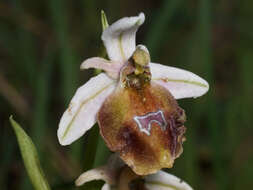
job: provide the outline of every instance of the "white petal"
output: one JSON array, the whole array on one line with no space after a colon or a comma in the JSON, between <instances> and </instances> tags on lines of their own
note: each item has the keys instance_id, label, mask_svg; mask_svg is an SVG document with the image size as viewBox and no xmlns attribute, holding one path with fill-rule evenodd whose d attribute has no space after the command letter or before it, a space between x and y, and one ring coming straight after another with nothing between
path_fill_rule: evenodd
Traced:
<instances>
[{"instance_id":1,"label":"white petal","mask_svg":"<svg viewBox=\"0 0 253 190\"><path fill-rule=\"evenodd\" d=\"M107 75L114 79L117 79L119 75L120 70L122 66L123 65L119 62L108 61L108 60L101 58L97 57L93 57L86 60L81 64L80 68L83 69L87 69L92 68L101 69L105 71L106 71Z\"/></svg>"},{"instance_id":2,"label":"white petal","mask_svg":"<svg viewBox=\"0 0 253 190\"><path fill-rule=\"evenodd\" d=\"M209 88L208 84L205 80L193 73L182 69L176 68L154 63L150 63L150 67L152 76L152 80L168 89L171 92L175 99L189 98L191 97L195 98L201 96L207 92Z\"/></svg>"},{"instance_id":3,"label":"white petal","mask_svg":"<svg viewBox=\"0 0 253 190\"><path fill-rule=\"evenodd\" d=\"M80 137L95 124L96 120L96 115L102 104L106 98L115 88L115 81L110 78L105 74L102 73L97 76L92 78L86 83L77 90L76 93L72 99L68 108L63 115L60 121L59 127L57 133L59 141L61 145L67 145L71 143Z\"/></svg>"},{"instance_id":4,"label":"white petal","mask_svg":"<svg viewBox=\"0 0 253 190\"><path fill-rule=\"evenodd\" d=\"M87 182L94 180L104 180L107 184L115 184L117 181L118 175L119 177L120 169L125 165L123 162L119 157L117 153L113 153L109 158L106 165L100 167L87 171L80 175L78 179L74 183L78 186L80 186ZM110 189L110 186L109 185L103 188L105 188L105 189L109 187Z\"/></svg>"},{"instance_id":5,"label":"white petal","mask_svg":"<svg viewBox=\"0 0 253 190\"><path fill-rule=\"evenodd\" d=\"M114 61L119 61L123 63L131 56L134 51L136 47L135 36L138 29L140 25L142 25L145 19L144 13L140 13L139 16L133 17L125 17L121 19L114 23L106 29L104 31L102 35L102 39L107 50L107 53L110 59Z\"/></svg>"},{"instance_id":6,"label":"white petal","mask_svg":"<svg viewBox=\"0 0 253 190\"><path fill-rule=\"evenodd\" d=\"M145 177L145 186L150 190L192 190L192 188L186 183L180 179L175 176L162 171L160 171L155 174L149 175Z\"/></svg>"},{"instance_id":7,"label":"white petal","mask_svg":"<svg viewBox=\"0 0 253 190\"><path fill-rule=\"evenodd\" d=\"M110 176L107 171L106 167L100 167L98 168L92 169L83 173L84 174L81 174L75 182L76 186L80 186L87 182L95 180L104 180L105 182L109 182L110 184L111 178L110 180Z\"/></svg>"},{"instance_id":8,"label":"white petal","mask_svg":"<svg viewBox=\"0 0 253 190\"><path fill-rule=\"evenodd\" d=\"M105 183L102 187L101 190L111 190L111 188L109 184Z\"/></svg>"}]
</instances>

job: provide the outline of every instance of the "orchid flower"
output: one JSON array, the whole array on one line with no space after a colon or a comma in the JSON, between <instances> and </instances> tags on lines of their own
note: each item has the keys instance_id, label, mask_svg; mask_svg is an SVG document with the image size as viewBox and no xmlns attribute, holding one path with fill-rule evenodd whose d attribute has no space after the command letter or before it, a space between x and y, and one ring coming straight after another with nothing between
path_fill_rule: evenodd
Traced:
<instances>
[{"instance_id":1,"label":"orchid flower","mask_svg":"<svg viewBox=\"0 0 253 190\"><path fill-rule=\"evenodd\" d=\"M159 190L193 190L187 183L173 175L166 172L160 170L157 173L145 176L139 176L134 173L129 167L125 166L123 162L120 160L116 154L113 154L109 159L107 164L105 165L85 172L79 176L75 183L78 187L90 181L97 180L101 180L106 181L101 190Z\"/></svg>"},{"instance_id":2,"label":"orchid flower","mask_svg":"<svg viewBox=\"0 0 253 190\"><path fill-rule=\"evenodd\" d=\"M185 139L184 134L186 129L184 123L186 119L184 111L178 105L176 99L189 98L195 98L201 96L207 92L209 87L208 83L203 79L196 75L188 71L151 62L149 52L145 46L141 45L136 46L135 40L135 36L138 29L143 23L145 19L144 14L140 12L139 16L122 18L106 28L102 34L102 40L107 51L108 56L110 60L96 57L85 60L81 65L81 69L95 68L104 70L105 72L93 77L77 90L68 107L61 118L58 130L58 138L61 145L68 145L82 136L98 121L100 129L100 133L111 151L119 153L121 158L137 175L144 175L155 173L162 168L169 168L173 166L174 161L182 152L182 144Z\"/></svg>"}]
</instances>

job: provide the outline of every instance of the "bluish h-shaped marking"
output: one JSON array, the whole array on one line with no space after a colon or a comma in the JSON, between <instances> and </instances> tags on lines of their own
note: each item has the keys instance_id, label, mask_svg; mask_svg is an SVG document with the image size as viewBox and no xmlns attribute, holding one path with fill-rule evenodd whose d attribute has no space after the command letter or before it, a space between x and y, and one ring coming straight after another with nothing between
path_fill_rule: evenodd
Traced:
<instances>
[{"instance_id":1,"label":"bluish h-shaped marking","mask_svg":"<svg viewBox=\"0 0 253 190\"><path fill-rule=\"evenodd\" d=\"M141 132L143 132L147 134L148 135L150 135L151 127L151 126L153 122L158 124L164 132L166 130L167 124L167 123L164 116L163 112L160 110L156 111L158 112L152 112L145 114L147 115L139 116L135 116L134 119L138 126Z\"/></svg>"}]
</instances>

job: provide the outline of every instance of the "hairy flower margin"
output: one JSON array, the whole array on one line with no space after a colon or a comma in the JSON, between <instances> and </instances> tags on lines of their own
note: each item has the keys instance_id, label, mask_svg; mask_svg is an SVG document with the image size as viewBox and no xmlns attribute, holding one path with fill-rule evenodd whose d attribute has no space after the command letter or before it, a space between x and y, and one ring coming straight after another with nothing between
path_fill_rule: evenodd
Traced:
<instances>
[{"instance_id":1,"label":"hairy flower margin","mask_svg":"<svg viewBox=\"0 0 253 190\"><path fill-rule=\"evenodd\" d=\"M143 24L145 17L141 12L137 17L126 17L121 19L104 29L102 35L102 39L107 51L108 56L111 60L95 57L85 60L81 65L81 69L95 68L104 70L107 73L102 73L92 78L86 83L78 89L71 101L68 108L62 116L57 134L61 145L68 145L79 138L98 121L101 134L110 150L120 153L120 157L139 175L145 175L154 173L163 168L168 168L172 167L174 161L182 152L182 143L184 139L185 126L184 128L185 116L184 111L178 106L175 99L190 98L195 98L201 96L207 92L209 88L208 84L205 80L194 74L188 71L155 63L150 62L150 56L146 47L142 45L136 46L135 37L139 26Z\"/></svg>"},{"instance_id":2,"label":"hairy flower margin","mask_svg":"<svg viewBox=\"0 0 253 190\"><path fill-rule=\"evenodd\" d=\"M168 190L193 190L187 183L173 175L165 172L164 171L160 171L154 174L145 176L139 176L135 174L132 170L123 163L120 159L117 154L113 154L108 160L107 164L103 166L87 171L80 175L78 179L74 182L78 187L90 181L97 180L101 180L106 181L101 190L111 190L115 189L124 190L134 189L153 190L163 190L161 189Z\"/></svg>"}]
</instances>

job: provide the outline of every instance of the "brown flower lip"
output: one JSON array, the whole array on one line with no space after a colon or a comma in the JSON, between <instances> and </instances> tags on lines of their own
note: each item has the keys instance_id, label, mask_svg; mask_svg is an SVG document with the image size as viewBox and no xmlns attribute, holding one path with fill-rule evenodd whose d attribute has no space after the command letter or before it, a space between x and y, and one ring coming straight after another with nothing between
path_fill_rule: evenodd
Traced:
<instances>
[{"instance_id":1,"label":"brown flower lip","mask_svg":"<svg viewBox=\"0 0 253 190\"><path fill-rule=\"evenodd\" d=\"M183 135L186 129L183 124L185 121L185 116L184 111L180 108L170 92L163 87L150 81L151 77L149 69L146 65L142 67L136 63L131 59L121 71L120 83L112 94L106 99L98 113L98 121L100 128L100 132L110 150L120 153L120 157L139 175L146 175L157 171L164 167L169 168L173 166L174 161L182 152ZM135 72L137 68L139 71Z\"/></svg>"}]
</instances>

